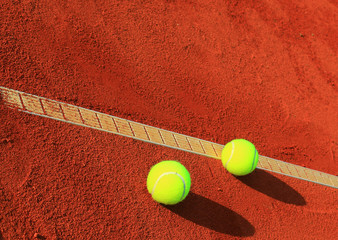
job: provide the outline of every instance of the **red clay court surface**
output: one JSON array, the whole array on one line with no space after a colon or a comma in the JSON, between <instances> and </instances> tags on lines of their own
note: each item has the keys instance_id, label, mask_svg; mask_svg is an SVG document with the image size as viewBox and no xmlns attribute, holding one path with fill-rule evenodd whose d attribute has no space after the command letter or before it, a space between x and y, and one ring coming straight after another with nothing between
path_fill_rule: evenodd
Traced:
<instances>
[{"instance_id":1,"label":"red clay court surface","mask_svg":"<svg viewBox=\"0 0 338 240\"><path fill-rule=\"evenodd\" d=\"M223 144L235 138L246 138L255 144L260 154L335 175L338 175L338 134L337 45L338 2L331 0L284 1L280 0L233 1L118 1L5 1L0 2L0 85L188 135ZM280 239L338 239L337 189L327 187L259 170L246 177L236 178L225 171L220 161L111 134L23 113L0 104L0 239ZM185 201L173 207L165 207L153 201L146 188L146 177L151 166L166 158L179 161L191 172L192 186L190 193Z\"/></svg>"}]
</instances>

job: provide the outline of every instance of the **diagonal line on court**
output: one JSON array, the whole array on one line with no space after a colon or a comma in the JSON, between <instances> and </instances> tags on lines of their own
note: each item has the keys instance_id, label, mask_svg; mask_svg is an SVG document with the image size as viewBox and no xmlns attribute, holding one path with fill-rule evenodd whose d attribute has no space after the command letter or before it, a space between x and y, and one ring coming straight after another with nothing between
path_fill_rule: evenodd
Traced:
<instances>
[{"instance_id":1,"label":"diagonal line on court","mask_svg":"<svg viewBox=\"0 0 338 240\"><path fill-rule=\"evenodd\" d=\"M106 114L69 104L34 95L27 93L3 87L0 87L0 95L5 104L10 107L31 114L69 123L115 134L163 146L196 154L216 159L220 159L222 150L224 145L219 144L166 130L143 124ZM321 172L260 155L257 168L300 179L334 188L338 188L338 177L333 175Z\"/></svg>"}]
</instances>

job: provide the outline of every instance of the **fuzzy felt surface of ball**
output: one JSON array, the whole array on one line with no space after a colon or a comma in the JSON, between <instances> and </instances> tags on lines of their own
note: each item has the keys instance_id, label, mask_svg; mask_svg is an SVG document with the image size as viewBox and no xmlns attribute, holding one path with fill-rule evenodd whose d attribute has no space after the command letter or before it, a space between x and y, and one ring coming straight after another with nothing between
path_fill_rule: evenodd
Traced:
<instances>
[{"instance_id":1,"label":"fuzzy felt surface of ball","mask_svg":"<svg viewBox=\"0 0 338 240\"><path fill-rule=\"evenodd\" d=\"M190 190L191 184L191 180L190 175L187 169L180 163L176 161L171 160L168 160L157 163L150 169L147 179L147 188L152 197L156 202L167 205L173 205L178 203L184 200L188 194Z\"/></svg>"},{"instance_id":2,"label":"fuzzy felt surface of ball","mask_svg":"<svg viewBox=\"0 0 338 240\"><path fill-rule=\"evenodd\" d=\"M258 153L254 145L250 142L244 139L235 139L226 144L222 151L221 159L224 167L232 174L238 176L243 176L249 174L254 171L257 165L259 157Z\"/></svg>"}]
</instances>

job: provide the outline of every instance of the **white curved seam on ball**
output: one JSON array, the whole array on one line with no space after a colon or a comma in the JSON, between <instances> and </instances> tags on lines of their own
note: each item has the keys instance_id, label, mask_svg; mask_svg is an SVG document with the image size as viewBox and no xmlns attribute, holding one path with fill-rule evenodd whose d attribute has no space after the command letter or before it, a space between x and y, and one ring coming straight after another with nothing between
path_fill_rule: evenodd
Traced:
<instances>
[{"instance_id":1,"label":"white curved seam on ball","mask_svg":"<svg viewBox=\"0 0 338 240\"><path fill-rule=\"evenodd\" d=\"M232 150L229 158L225 164L225 167L227 167L227 165L233 156L235 147L235 145L233 141L231 142L232 144Z\"/></svg>"},{"instance_id":2,"label":"white curved seam on ball","mask_svg":"<svg viewBox=\"0 0 338 240\"><path fill-rule=\"evenodd\" d=\"M257 154L257 150L255 148L255 152L252 164L251 170L253 170L255 162L256 154Z\"/></svg>"},{"instance_id":3,"label":"white curved seam on ball","mask_svg":"<svg viewBox=\"0 0 338 240\"><path fill-rule=\"evenodd\" d=\"M184 179L181 175L176 172L167 172L162 174L161 174L156 181L152 190L151 195L153 195L155 190L156 186L161 178L164 176L172 174L174 174L180 177L182 181L184 186L183 191L183 193L180 199L181 200L182 200L185 194L186 184Z\"/></svg>"}]
</instances>

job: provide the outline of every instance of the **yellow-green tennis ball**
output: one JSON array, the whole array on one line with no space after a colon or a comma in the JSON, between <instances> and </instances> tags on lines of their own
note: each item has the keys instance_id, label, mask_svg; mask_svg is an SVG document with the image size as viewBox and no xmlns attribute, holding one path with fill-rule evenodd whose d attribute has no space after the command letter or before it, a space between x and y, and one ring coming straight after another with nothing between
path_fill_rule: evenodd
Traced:
<instances>
[{"instance_id":1,"label":"yellow-green tennis ball","mask_svg":"<svg viewBox=\"0 0 338 240\"><path fill-rule=\"evenodd\" d=\"M163 161L153 166L150 171L147 178L147 188L152 197L156 202L161 203L167 205L173 205L178 203L184 200L188 194L190 190L191 182L190 175L186 168L180 163L176 161L166 160L168 161Z\"/></svg>"},{"instance_id":2,"label":"yellow-green tennis ball","mask_svg":"<svg viewBox=\"0 0 338 240\"><path fill-rule=\"evenodd\" d=\"M254 145L250 142L244 139L236 139L226 144L222 151L221 159L224 167L232 174L238 176L243 176L248 174L252 172L256 168L258 161L259 156L257 151Z\"/></svg>"}]
</instances>

